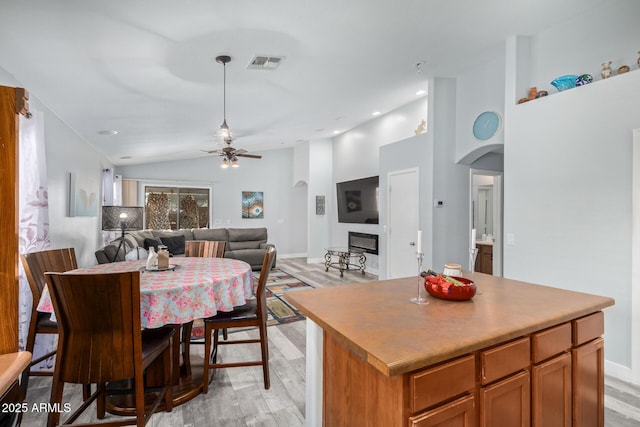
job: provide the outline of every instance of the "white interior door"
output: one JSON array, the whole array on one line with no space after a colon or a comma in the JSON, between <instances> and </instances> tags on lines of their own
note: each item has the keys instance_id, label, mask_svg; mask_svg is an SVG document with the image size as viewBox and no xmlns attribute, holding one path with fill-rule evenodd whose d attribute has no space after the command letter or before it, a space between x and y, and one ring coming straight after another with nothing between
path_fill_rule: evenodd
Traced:
<instances>
[{"instance_id":1,"label":"white interior door","mask_svg":"<svg viewBox=\"0 0 640 427\"><path fill-rule=\"evenodd\" d=\"M419 194L417 168L409 170L390 172L388 176L388 186L387 190L388 196L388 236L387 240L388 278L395 278L413 276L417 275L416 243L417 231L419 227L419 215L418 208Z\"/></svg>"}]
</instances>

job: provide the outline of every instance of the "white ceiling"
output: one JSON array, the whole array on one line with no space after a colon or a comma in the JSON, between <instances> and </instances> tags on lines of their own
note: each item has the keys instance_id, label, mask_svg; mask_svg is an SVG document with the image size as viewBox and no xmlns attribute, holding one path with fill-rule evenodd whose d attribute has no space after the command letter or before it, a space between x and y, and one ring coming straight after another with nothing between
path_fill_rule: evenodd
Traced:
<instances>
[{"instance_id":1,"label":"white ceiling","mask_svg":"<svg viewBox=\"0 0 640 427\"><path fill-rule=\"evenodd\" d=\"M293 145L301 141L330 137L371 119L373 111L387 112L416 99L415 91L425 88L428 76L450 76L490 56L503 54L505 39L512 34L531 35L601 4L607 0L252 0L56 0L0 0L0 66L14 76L20 83L115 165L201 157L201 150L217 149L216 132L223 120L223 67L213 59L222 53L233 57L227 68L227 122L236 139L235 146L257 154L269 149ZM276 71L245 69L254 54L287 56ZM118 130L115 136L100 135L99 130ZM424 62L418 74L416 63Z\"/></svg>"}]
</instances>

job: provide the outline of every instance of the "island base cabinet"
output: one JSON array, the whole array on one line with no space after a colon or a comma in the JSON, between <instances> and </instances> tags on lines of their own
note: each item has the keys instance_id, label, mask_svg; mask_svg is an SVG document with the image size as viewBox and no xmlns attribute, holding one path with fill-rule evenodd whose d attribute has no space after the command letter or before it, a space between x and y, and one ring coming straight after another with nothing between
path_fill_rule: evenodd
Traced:
<instances>
[{"instance_id":1,"label":"island base cabinet","mask_svg":"<svg viewBox=\"0 0 640 427\"><path fill-rule=\"evenodd\" d=\"M532 427L571 427L572 418L571 403L571 353L565 353L559 356L532 368Z\"/></svg>"},{"instance_id":2,"label":"island base cabinet","mask_svg":"<svg viewBox=\"0 0 640 427\"><path fill-rule=\"evenodd\" d=\"M581 427L604 427L604 341L601 337L572 350L573 376L573 425Z\"/></svg>"},{"instance_id":3,"label":"island base cabinet","mask_svg":"<svg viewBox=\"0 0 640 427\"><path fill-rule=\"evenodd\" d=\"M407 416L405 398L402 392L408 388L404 376L387 377L369 364L344 347L331 336L325 332L323 349L324 355L323 384L323 427L345 427L362 426L381 427L402 425L406 422Z\"/></svg>"},{"instance_id":4,"label":"island base cabinet","mask_svg":"<svg viewBox=\"0 0 640 427\"><path fill-rule=\"evenodd\" d=\"M409 418L409 427L476 427L475 397L472 395L461 398L448 404L443 405L433 410L428 411L421 415Z\"/></svg>"},{"instance_id":5,"label":"island base cabinet","mask_svg":"<svg viewBox=\"0 0 640 427\"><path fill-rule=\"evenodd\" d=\"M531 418L530 387L530 375L529 371L524 371L499 382L480 389L480 427L529 427Z\"/></svg>"}]
</instances>

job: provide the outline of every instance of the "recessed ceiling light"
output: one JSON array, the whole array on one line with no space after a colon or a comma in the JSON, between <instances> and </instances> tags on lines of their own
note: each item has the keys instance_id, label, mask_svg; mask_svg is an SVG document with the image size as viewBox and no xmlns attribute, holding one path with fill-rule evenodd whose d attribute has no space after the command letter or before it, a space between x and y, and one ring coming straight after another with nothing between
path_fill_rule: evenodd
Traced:
<instances>
[{"instance_id":1,"label":"recessed ceiling light","mask_svg":"<svg viewBox=\"0 0 640 427\"><path fill-rule=\"evenodd\" d=\"M381 114L381 112L379 111L375 111L371 114L374 116L377 116Z\"/></svg>"},{"instance_id":2,"label":"recessed ceiling light","mask_svg":"<svg viewBox=\"0 0 640 427\"><path fill-rule=\"evenodd\" d=\"M419 96L426 94L426 90L420 90L416 92L416 95Z\"/></svg>"},{"instance_id":3,"label":"recessed ceiling light","mask_svg":"<svg viewBox=\"0 0 640 427\"><path fill-rule=\"evenodd\" d=\"M110 136L118 134L118 131L116 130L103 130L96 132L101 135L105 135Z\"/></svg>"},{"instance_id":4,"label":"recessed ceiling light","mask_svg":"<svg viewBox=\"0 0 640 427\"><path fill-rule=\"evenodd\" d=\"M333 133L335 135L339 134L342 132L338 130L334 130Z\"/></svg>"}]
</instances>

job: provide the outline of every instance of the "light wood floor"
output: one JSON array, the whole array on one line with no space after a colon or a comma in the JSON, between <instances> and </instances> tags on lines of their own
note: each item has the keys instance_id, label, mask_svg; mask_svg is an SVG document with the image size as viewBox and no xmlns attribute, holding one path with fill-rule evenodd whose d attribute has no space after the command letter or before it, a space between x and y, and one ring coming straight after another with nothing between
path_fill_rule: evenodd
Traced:
<instances>
[{"instance_id":1,"label":"light wood floor","mask_svg":"<svg viewBox=\"0 0 640 427\"><path fill-rule=\"evenodd\" d=\"M264 389L261 368L257 367L225 369L216 372L208 394L199 396L186 404L177 407L170 413L160 413L153 416L148 425L153 427L266 426L293 427L304 425L305 403L305 322L301 321L268 328L269 339L271 387L268 391ZM607 377L605 381L605 427L623 427L640 426L640 388ZM337 270L325 271L323 264L307 264L305 259L277 259L278 267L303 281L316 287L323 287L375 280L376 276L368 273L364 275L358 272L346 272L341 279ZM33 403L48 403L51 380L46 377L31 377L27 400L31 409ZM222 346L221 357L226 361L232 357L248 360L259 355L259 346ZM46 413L29 411L24 416L22 425L27 427L46 426ZM69 402L75 409L80 403L81 391L79 387L66 385L63 402ZM95 409L89 408L81 422L94 420ZM257 336L256 331L241 331L233 334ZM201 355L202 346L193 346L194 352Z\"/></svg>"}]
</instances>

